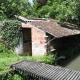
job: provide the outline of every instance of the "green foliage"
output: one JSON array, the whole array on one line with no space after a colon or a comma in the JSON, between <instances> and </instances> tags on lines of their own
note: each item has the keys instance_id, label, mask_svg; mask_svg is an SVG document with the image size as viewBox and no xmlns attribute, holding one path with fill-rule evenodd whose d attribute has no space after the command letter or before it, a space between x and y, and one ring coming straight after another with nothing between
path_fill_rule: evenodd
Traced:
<instances>
[{"instance_id":1,"label":"green foliage","mask_svg":"<svg viewBox=\"0 0 80 80\"><path fill-rule=\"evenodd\" d=\"M54 64L56 59L56 55L50 53L50 55L47 55L47 56L45 55L44 56L19 56L15 54L14 52L11 52L10 50L7 49L7 51L6 51L6 47L4 45L0 44L0 50L2 51L0 52L0 80L25 80L22 78L26 76L23 73L21 77L20 75L17 74L13 75L10 68L9 68L9 66L6 66L10 64L20 60L32 60L32 61L34 60L34 61L39 61L39 62L47 63L47 64ZM38 79L35 79L35 80L38 80ZM29 79L29 78L27 77ZM3 50L4 50L4 51ZM11 52L11 53L10 52ZM12 53L13 53L13 54ZM22 76L23 76L23 77Z\"/></svg>"},{"instance_id":2,"label":"green foliage","mask_svg":"<svg viewBox=\"0 0 80 80\"><path fill-rule=\"evenodd\" d=\"M5 52L5 53L0 52L0 74L4 74L6 72L10 71L9 66L6 66L12 63L20 60L25 60L23 59L27 60L27 57L26 56L20 57L22 56L18 56L14 53L15 54ZM29 58L28 57L28 59L29 59Z\"/></svg>"},{"instance_id":3,"label":"green foliage","mask_svg":"<svg viewBox=\"0 0 80 80\"><path fill-rule=\"evenodd\" d=\"M80 12L80 0L65 0L67 1L63 0L33 0L33 5L30 4L28 0L18 0L20 1L14 0L9 0L3 1L5 0L0 0L0 20L9 19L11 18L12 20L14 17L14 15L19 15L29 18L37 17L44 18L50 18L57 19L61 21L65 21L79 25L80 25L80 14L79 16Z\"/></svg>"},{"instance_id":4,"label":"green foliage","mask_svg":"<svg viewBox=\"0 0 80 80\"><path fill-rule=\"evenodd\" d=\"M13 75L11 70L10 70L9 66L6 66L14 62L21 60L30 60L39 61L49 64L53 64L56 58L55 55L51 55L53 54L46 56L47 55L41 56L32 56L34 57L28 56L19 56L17 55L16 57L16 54L2 53L0 53L0 80L25 80L22 78L25 77L25 74L21 74L23 75L21 76L17 74ZM37 80L39 79L34 79ZM24 77L22 77L22 76L23 76ZM27 78L28 78L28 77L27 76Z\"/></svg>"},{"instance_id":5,"label":"green foliage","mask_svg":"<svg viewBox=\"0 0 80 80\"><path fill-rule=\"evenodd\" d=\"M4 53L7 52L7 48L4 46L6 45L0 44L0 53Z\"/></svg>"},{"instance_id":6,"label":"green foliage","mask_svg":"<svg viewBox=\"0 0 80 80\"><path fill-rule=\"evenodd\" d=\"M21 35L20 31L21 29L21 22L20 22L16 20L6 20L8 21L4 21L2 26L0 26L0 30L2 38L5 42L6 43L8 48L12 48L16 47L19 42Z\"/></svg>"},{"instance_id":7,"label":"green foliage","mask_svg":"<svg viewBox=\"0 0 80 80\"><path fill-rule=\"evenodd\" d=\"M9 66L5 66L8 65L14 62L21 60L33 60L31 61L35 60L33 61L38 61L49 64L54 64L55 66L56 56L57 55L51 55L53 54L46 56L47 55L41 56L31 56L33 57L29 56L19 56L15 54L5 53L0 53L0 74L4 74L4 73L9 71L9 69L10 71Z\"/></svg>"},{"instance_id":8,"label":"green foliage","mask_svg":"<svg viewBox=\"0 0 80 80\"><path fill-rule=\"evenodd\" d=\"M56 56L56 55L50 53L49 55L39 56L35 56L33 58L32 56L33 60L43 62L49 64L54 64L55 66Z\"/></svg>"},{"instance_id":9,"label":"green foliage","mask_svg":"<svg viewBox=\"0 0 80 80\"><path fill-rule=\"evenodd\" d=\"M0 20L9 19L13 19L14 17L14 15L19 15L26 16L31 13L31 5L28 0L0 0Z\"/></svg>"},{"instance_id":10,"label":"green foliage","mask_svg":"<svg viewBox=\"0 0 80 80\"><path fill-rule=\"evenodd\" d=\"M30 80L30 76L28 76L28 75L21 72L11 71L8 72L2 75L0 75L0 80ZM34 80L38 80L40 79L34 78L32 79Z\"/></svg>"},{"instance_id":11,"label":"green foliage","mask_svg":"<svg viewBox=\"0 0 80 80\"><path fill-rule=\"evenodd\" d=\"M21 80L22 79L21 76L17 75L19 74L14 74L14 71L10 71L5 73L1 75L0 76L0 80Z\"/></svg>"},{"instance_id":12,"label":"green foliage","mask_svg":"<svg viewBox=\"0 0 80 80\"><path fill-rule=\"evenodd\" d=\"M47 0L47 3L46 4L41 6L40 8L34 9L33 8L33 13L34 11L35 13L34 14L38 17L40 17L43 18L41 17L46 18L51 18L56 19L61 21L65 21L79 25L80 25L80 10L79 12L80 8L80 0L65 0L67 1L63 0ZM38 7L37 6L35 3L35 1L33 7L34 8L36 8L34 6Z\"/></svg>"}]
</instances>

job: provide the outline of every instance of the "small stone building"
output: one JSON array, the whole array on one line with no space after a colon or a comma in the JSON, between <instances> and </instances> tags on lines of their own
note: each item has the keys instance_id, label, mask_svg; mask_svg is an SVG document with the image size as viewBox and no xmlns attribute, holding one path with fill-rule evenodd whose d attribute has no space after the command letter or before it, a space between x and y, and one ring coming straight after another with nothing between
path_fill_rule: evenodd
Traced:
<instances>
[{"instance_id":1,"label":"small stone building","mask_svg":"<svg viewBox=\"0 0 80 80\"><path fill-rule=\"evenodd\" d=\"M23 17L19 16L17 17L20 21L21 19L22 25L22 37L21 41L22 47L22 51L23 55L25 53L26 55L30 55L34 56L37 55L43 55L51 51L53 51L57 48L55 48L55 43L54 43L56 39L61 39L59 38L67 37L71 36L78 35L80 34L80 31L76 29L73 28L74 25L75 27L75 25L67 23L65 23L66 26L63 25L65 24L59 23L57 22L59 21L52 19L39 18L35 19L27 19ZM60 44L61 47L61 44L59 43L58 42L57 46L58 48Z\"/></svg>"}]
</instances>

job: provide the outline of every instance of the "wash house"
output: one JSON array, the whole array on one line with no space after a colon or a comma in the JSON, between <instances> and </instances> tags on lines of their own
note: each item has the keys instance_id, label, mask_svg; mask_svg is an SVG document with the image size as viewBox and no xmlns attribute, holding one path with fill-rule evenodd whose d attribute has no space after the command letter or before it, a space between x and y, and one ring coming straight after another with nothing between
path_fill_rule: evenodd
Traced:
<instances>
[{"instance_id":1,"label":"wash house","mask_svg":"<svg viewBox=\"0 0 80 80\"><path fill-rule=\"evenodd\" d=\"M77 28L76 29L74 24L66 23L68 22L64 23L59 23L57 20L51 19L40 18L34 19L35 18L31 19L27 19L23 17L19 16L17 17L20 21L21 19L22 25L22 29L21 34L22 32L21 36L22 35L20 42L21 43L17 46L15 51L20 54L27 55L33 55L31 56L39 55L43 55L48 53L49 52L53 51L57 49L60 49L62 46L64 49L65 45L69 46L73 46L75 45L75 41L78 46L80 42L79 41L80 32Z\"/></svg>"}]
</instances>

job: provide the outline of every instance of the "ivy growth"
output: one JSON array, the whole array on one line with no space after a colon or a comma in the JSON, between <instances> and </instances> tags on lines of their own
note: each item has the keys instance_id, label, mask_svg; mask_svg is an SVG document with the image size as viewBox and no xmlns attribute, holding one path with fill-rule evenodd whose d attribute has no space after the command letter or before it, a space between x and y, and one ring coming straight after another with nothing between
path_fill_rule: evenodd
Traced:
<instances>
[{"instance_id":1,"label":"ivy growth","mask_svg":"<svg viewBox=\"0 0 80 80\"><path fill-rule=\"evenodd\" d=\"M3 21L3 25L0 26L0 30L2 38L5 42L6 43L8 48L12 48L16 47L19 42L21 35L20 31L21 29L21 22L16 20L5 20L7 21Z\"/></svg>"}]
</instances>

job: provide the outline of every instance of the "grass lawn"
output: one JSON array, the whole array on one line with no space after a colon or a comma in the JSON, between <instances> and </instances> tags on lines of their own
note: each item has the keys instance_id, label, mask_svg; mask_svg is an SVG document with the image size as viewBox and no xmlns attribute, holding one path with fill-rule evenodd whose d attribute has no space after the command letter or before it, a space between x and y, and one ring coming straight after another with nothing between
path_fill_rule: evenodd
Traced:
<instances>
[{"instance_id":1,"label":"grass lawn","mask_svg":"<svg viewBox=\"0 0 80 80\"><path fill-rule=\"evenodd\" d=\"M22 60L28 60L41 61L45 63L49 63L50 64L55 61L55 55L51 55L53 54L46 56L47 55L41 56L20 56L16 54L11 50L8 50L7 47L6 49L4 45L0 45L0 80L23 80L23 77L20 76L16 74L14 74L14 76L10 73L12 72L9 65L15 62Z\"/></svg>"},{"instance_id":2,"label":"grass lawn","mask_svg":"<svg viewBox=\"0 0 80 80\"><path fill-rule=\"evenodd\" d=\"M29 56L19 56L13 53L12 54L6 53L0 53L0 75L6 73L4 72L8 72L10 70L9 65L10 64L20 60L29 60L42 61L46 63L50 63L52 60L52 58L50 57L54 57L52 55L48 56L44 55L45 56L37 56L33 57ZM56 59L54 58L53 58L54 60Z\"/></svg>"},{"instance_id":3,"label":"grass lawn","mask_svg":"<svg viewBox=\"0 0 80 80\"><path fill-rule=\"evenodd\" d=\"M27 59L29 57L23 56L24 57L18 56L15 54L4 53L0 53L0 74L2 74L10 70L9 66L8 65L14 62L21 60Z\"/></svg>"}]
</instances>

